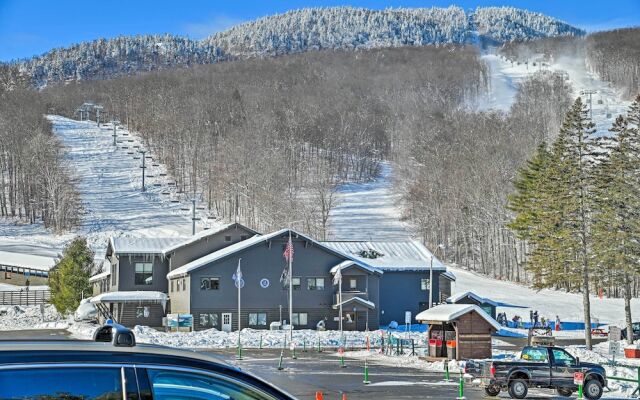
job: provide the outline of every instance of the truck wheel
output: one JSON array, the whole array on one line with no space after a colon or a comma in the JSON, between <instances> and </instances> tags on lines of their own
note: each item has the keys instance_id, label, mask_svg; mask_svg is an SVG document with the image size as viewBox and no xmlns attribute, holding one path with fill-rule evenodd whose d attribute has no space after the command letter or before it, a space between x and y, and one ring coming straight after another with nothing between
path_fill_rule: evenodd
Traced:
<instances>
[{"instance_id":1,"label":"truck wheel","mask_svg":"<svg viewBox=\"0 0 640 400\"><path fill-rule=\"evenodd\" d=\"M557 392L560 396L567 397L571 397L573 392L572 391L571 389L565 388L559 388L558 387Z\"/></svg>"},{"instance_id":2,"label":"truck wheel","mask_svg":"<svg viewBox=\"0 0 640 400\"><path fill-rule=\"evenodd\" d=\"M497 396L500 392L500 386L496 385L490 385L486 387L485 388L485 393L489 396L493 397Z\"/></svg>"},{"instance_id":3,"label":"truck wheel","mask_svg":"<svg viewBox=\"0 0 640 400\"><path fill-rule=\"evenodd\" d=\"M603 393L603 388L601 383L596 379L590 379L585 383L584 388L584 394L587 399L592 400L599 400Z\"/></svg>"},{"instance_id":4,"label":"truck wheel","mask_svg":"<svg viewBox=\"0 0 640 400\"><path fill-rule=\"evenodd\" d=\"M524 399L528 392L528 387L526 381L522 379L515 379L511 381L510 380L508 388L508 392L511 398L520 399Z\"/></svg>"}]
</instances>

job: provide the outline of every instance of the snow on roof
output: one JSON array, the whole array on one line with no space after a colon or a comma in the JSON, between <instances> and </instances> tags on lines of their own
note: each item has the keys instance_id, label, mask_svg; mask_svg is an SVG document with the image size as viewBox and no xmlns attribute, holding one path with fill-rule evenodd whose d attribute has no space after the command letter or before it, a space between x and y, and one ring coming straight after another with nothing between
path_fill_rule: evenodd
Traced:
<instances>
[{"instance_id":1,"label":"snow on roof","mask_svg":"<svg viewBox=\"0 0 640 400\"><path fill-rule=\"evenodd\" d=\"M500 330L500 325L482 309L479 306L471 304L442 304L421 312L416 315L416 320L423 321L450 322L463 315L473 311L477 313L497 330Z\"/></svg>"},{"instance_id":2,"label":"snow on roof","mask_svg":"<svg viewBox=\"0 0 640 400\"><path fill-rule=\"evenodd\" d=\"M468 291L454 295L453 295L446 299L446 301L452 303L456 303L465 297L468 297L480 303L484 303L489 304L493 306L498 306L498 303L488 298L482 297L472 292Z\"/></svg>"},{"instance_id":3,"label":"snow on roof","mask_svg":"<svg viewBox=\"0 0 640 400\"><path fill-rule=\"evenodd\" d=\"M112 237L109 239L114 253L125 254L144 254L163 253L163 249L186 240L183 238L142 238L120 237Z\"/></svg>"},{"instance_id":4,"label":"snow on roof","mask_svg":"<svg viewBox=\"0 0 640 400\"><path fill-rule=\"evenodd\" d=\"M423 245L419 241L407 240L405 241L334 241L322 242L322 244L341 252L352 256L370 265L383 271L418 271L429 270L433 257L433 269L439 271L446 271L446 267ZM363 255L364 252L369 253L373 253L378 256L375 258L370 258Z\"/></svg>"},{"instance_id":5,"label":"snow on roof","mask_svg":"<svg viewBox=\"0 0 640 400\"><path fill-rule=\"evenodd\" d=\"M91 298L90 303L108 303L112 302L119 303L140 302L144 301L149 302L157 302L165 304L168 299L167 294L155 291L118 291L114 292L109 292L103 293Z\"/></svg>"},{"instance_id":6,"label":"snow on roof","mask_svg":"<svg viewBox=\"0 0 640 400\"><path fill-rule=\"evenodd\" d=\"M107 271L94 275L93 276L89 278L89 282L95 282L107 277L111 275L110 270L107 270Z\"/></svg>"},{"instance_id":7,"label":"snow on roof","mask_svg":"<svg viewBox=\"0 0 640 400\"><path fill-rule=\"evenodd\" d=\"M379 274L380 274L384 273L380 270L376 268L351 260L346 260L331 268L330 271L331 274L335 274L338 270L338 269L343 270L349 267L354 265L362 268L369 272Z\"/></svg>"},{"instance_id":8,"label":"snow on roof","mask_svg":"<svg viewBox=\"0 0 640 400\"><path fill-rule=\"evenodd\" d=\"M26 254L10 252L0 251L0 265L32 269L32 270L47 271L51 270L55 266L56 262L55 257L48 257Z\"/></svg>"},{"instance_id":9,"label":"snow on roof","mask_svg":"<svg viewBox=\"0 0 640 400\"><path fill-rule=\"evenodd\" d=\"M224 231L237 225L257 235L257 232L249 228L244 226L237 223L230 223L228 224L221 225L215 228L211 229L204 230L190 237L191 238L182 239L182 241L171 245L166 247L161 251L166 254L182 247L196 242L200 240L219 233Z\"/></svg>"},{"instance_id":10,"label":"snow on roof","mask_svg":"<svg viewBox=\"0 0 640 400\"><path fill-rule=\"evenodd\" d=\"M184 276L194 270L235 253L253 246L257 244L266 242L272 239L290 232L296 237L299 237L320 247L326 249L354 262L363 267L370 268L372 266L365 261L344 253L338 250L332 248L307 236L290 229L286 228L264 235L257 235L251 238L239 242L202 257L173 270L167 274L167 279Z\"/></svg>"},{"instance_id":11,"label":"snow on roof","mask_svg":"<svg viewBox=\"0 0 640 400\"><path fill-rule=\"evenodd\" d=\"M344 305L353 302L359 303L364 306L370 309L375 309L375 305L373 302L363 299L360 297L354 296L340 303L335 304L333 307L334 309L339 307L340 305Z\"/></svg>"},{"instance_id":12,"label":"snow on roof","mask_svg":"<svg viewBox=\"0 0 640 400\"><path fill-rule=\"evenodd\" d=\"M443 273L442 276L454 282L456 281L456 277L451 271L447 271Z\"/></svg>"}]
</instances>

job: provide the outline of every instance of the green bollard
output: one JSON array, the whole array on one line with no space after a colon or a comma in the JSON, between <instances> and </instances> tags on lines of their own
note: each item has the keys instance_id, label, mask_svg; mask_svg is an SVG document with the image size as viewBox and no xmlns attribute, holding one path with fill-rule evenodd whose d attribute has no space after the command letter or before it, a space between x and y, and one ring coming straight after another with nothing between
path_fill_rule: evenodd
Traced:
<instances>
[{"instance_id":1,"label":"green bollard","mask_svg":"<svg viewBox=\"0 0 640 400\"><path fill-rule=\"evenodd\" d=\"M294 345L292 345L292 359L297 359L296 352L296 346Z\"/></svg>"},{"instance_id":2,"label":"green bollard","mask_svg":"<svg viewBox=\"0 0 640 400\"><path fill-rule=\"evenodd\" d=\"M263 349L262 334L260 335L259 348L259 349Z\"/></svg>"},{"instance_id":3,"label":"green bollard","mask_svg":"<svg viewBox=\"0 0 640 400\"><path fill-rule=\"evenodd\" d=\"M444 367L445 369L445 377L444 381L446 382L450 382L451 381L450 378L448 363L448 362L445 361Z\"/></svg>"},{"instance_id":4,"label":"green bollard","mask_svg":"<svg viewBox=\"0 0 640 400\"><path fill-rule=\"evenodd\" d=\"M242 349L240 339L240 335L238 335L237 352L236 359L238 360L242 360Z\"/></svg>"},{"instance_id":5,"label":"green bollard","mask_svg":"<svg viewBox=\"0 0 640 400\"><path fill-rule=\"evenodd\" d=\"M363 382L365 385L370 384L368 369L367 359L365 357L364 370L364 378Z\"/></svg>"},{"instance_id":6,"label":"green bollard","mask_svg":"<svg viewBox=\"0 0 640 400\"><path fill-rule=\"evenodd\" d=\"M319 337L318 336L317 352L320 353L322 352L321 345L321 341Z\"/></svg>"},{"instance_id":7,"label":"green bollard","mask_svg":"<svg viewBox=\"0 0 640 400\"><path fill-rule=\"evenodd\" d=\"M306 345L306 339L303 338L303 352L307 352Z\"/></svg>"},{"instance_id":8,"label":"green bollard","mask_svg":"<svg viewBox=\"0 0 640 400\"><path fill-rule=\"evenodd\" d=\"M459 396L455 399L458 400L463 400L467 399L464 397L464 380L462 371L460 371L459 388Z\"/></svg>"},{"instance_id":9,"label":"green bollard","mask_svg":"<svg viewBox=\"0 0 640 400\"><path fill-rule=\"evenodd\" d=\"M281 350L281 355L280 353L279 361L277 369L280 370L284 369L283 368L283 350Z\"/></svg>"},{"instance_id":10,"label":"green bollard","mask_svg":"<svg viewBox=\"0 0 640 400\"><path fill-rule=\"evenodd\" d=\"M341 368L345 368L346 366L344 360L344 356L341 355L340 360L340 366Z\"/></svg>"},{"instance_id":11,"label":"green bollard","mask_svg":"<svg viewBox=\"0 0 640 400\"><path fill-rule=\"evenodd\" d=\"M583 386L584 385L580 384L578 386L578 399L583 399Z\"/></svg>"}]
</instances>

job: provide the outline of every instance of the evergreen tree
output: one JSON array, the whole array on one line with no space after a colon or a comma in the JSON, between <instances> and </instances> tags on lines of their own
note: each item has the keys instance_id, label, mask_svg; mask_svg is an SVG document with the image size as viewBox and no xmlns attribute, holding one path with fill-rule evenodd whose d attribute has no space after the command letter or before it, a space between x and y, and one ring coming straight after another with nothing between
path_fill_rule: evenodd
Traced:
<instances>
[{"instance_id":1,"label":"evergreen tree","mask_svg":"<svg viewBox=\"0 0 640 400\"><path fill-rule=\"evenodd\" d=\"M562 253L565 269L569 275L580 276L581 288L583 300L585 327L585 339L587 350L592 348L591 337L590 294L590 276L592 268L591 256L592 256L590 229L590 214L592 210L593 157L595 153L596 143L592 138L596 127L589 117L589 110L579 97L567 114L554 149L559 174L557 178L561 193L554 199L553 208L562 214L562 242L557 250Z\"/></svg>"},{"instance_id":2,"label":"evergreen tree","mask_svg":"<svg viewBox=\"0 0 640 400\"><path fill-rule=\"evenodd\" d=\"M89 280L93 266L94 258L94 254L88 246L85 238L77 237L63 250L63 255L50 274L49 283L51 290L51 301L58 311L62 314L74 311L78 306L83 296L90 293L91 286Z\"/></svg>"},{"instance_id":3,"label":"evergreen tree","mask_svg":"<svg viewBox=\"0 0 640 400\"><path fill-rule=\"evenodd\" d=\"M640 118L640 95L630 108L627 118L618 117L610 130L614 135L601 138L603 151L597 156L598 162L595 176L594 197L597 206L594 210L593 223L594 254L601 271L607 271L607 276L603 279L609 279L616 285L623 282L626 324L629 343L633 341L631 310L631 277L640 271L640 217L640 136L637 122Z\"/></svg>"}]
</instances>

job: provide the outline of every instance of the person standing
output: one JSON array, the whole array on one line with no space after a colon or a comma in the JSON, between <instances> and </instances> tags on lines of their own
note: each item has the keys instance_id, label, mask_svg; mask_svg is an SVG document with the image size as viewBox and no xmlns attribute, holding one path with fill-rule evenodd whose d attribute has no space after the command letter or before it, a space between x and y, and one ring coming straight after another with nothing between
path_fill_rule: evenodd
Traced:
<instances>
[{"instance_id":1,"label":"person standing","mask_svg":"<svg viewBox=\"0 0 640 400\"><path fill-rule=\"evenodd\" d=\"M530 323L533 324L533 320L534 312L533 310L530 310Z\"/></svg>"},{"instance_id":2,"label":"person standing","mask_svg":"<svg viewBox=\"0 0 640 400\"><path fill-rule=\"evenodd\" d=\"M538 321L539 315L537 309L533 314L533 321L534 325L532 326L537 327L538 325Z\"/></svg>"},{"instance_id":3,"label":"person standing","mask_svg":"<svg viewBox=\"0 0 640 400\"><path fill-rule=\"evenodd\" d=\"M561 329L561 323L560 319L558 315L556 315L555 326L555 331L560 331Z\"/></svg>"}]
</instances>

